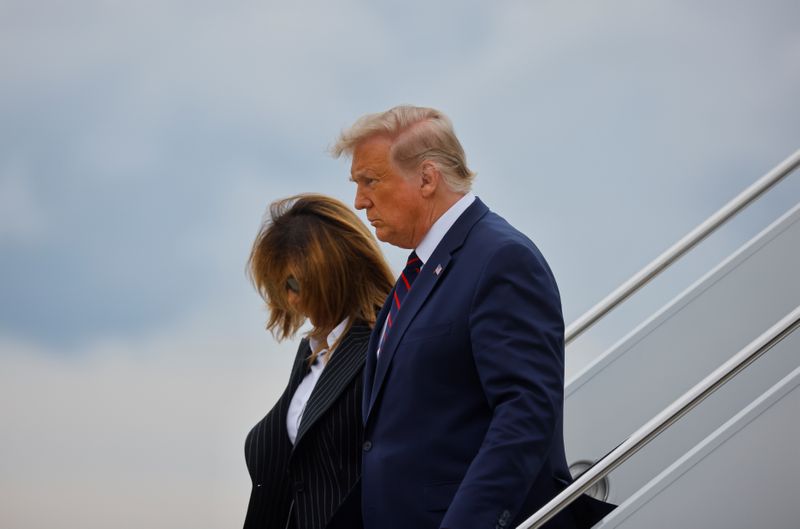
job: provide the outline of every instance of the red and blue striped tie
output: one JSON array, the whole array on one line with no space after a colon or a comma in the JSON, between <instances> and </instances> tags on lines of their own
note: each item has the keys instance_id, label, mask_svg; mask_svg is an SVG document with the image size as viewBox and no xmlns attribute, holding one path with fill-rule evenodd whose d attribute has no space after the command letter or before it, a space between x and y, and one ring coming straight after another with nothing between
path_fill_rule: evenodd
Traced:
<instances>
[{"instance_id":1,"label":"red and blue striped tie","mask_svg":"<svg viewBox=\"0 0 800 529\"><path fill-rule=\"evenodd\" d=\"M391 308L387 317L383 335L379 343L378 352L379 354L384 343L390 332L397 315L414 281L418 275L423 264L416 254L413 250L408 259L405 267L397 281L392 296L392 303Z\"/></svg>"}]
</instances>

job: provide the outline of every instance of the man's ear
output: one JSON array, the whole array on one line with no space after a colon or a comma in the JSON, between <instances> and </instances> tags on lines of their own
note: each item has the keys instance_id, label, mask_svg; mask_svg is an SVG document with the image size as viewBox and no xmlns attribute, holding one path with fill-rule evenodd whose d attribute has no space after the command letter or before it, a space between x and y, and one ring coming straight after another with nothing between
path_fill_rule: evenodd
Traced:
<instances>
[{"instance_id":1,"label":"man's ear","mask_svg":"<svg viewBox=\"0 0 800 529\"><path fill-rule=\"evenodd\" d=\"M427 198L434 195L441 182L442 175L435 163L426 159L420 166L421 182L421 189L423 196Z\"/></svg>"}]
</instances>

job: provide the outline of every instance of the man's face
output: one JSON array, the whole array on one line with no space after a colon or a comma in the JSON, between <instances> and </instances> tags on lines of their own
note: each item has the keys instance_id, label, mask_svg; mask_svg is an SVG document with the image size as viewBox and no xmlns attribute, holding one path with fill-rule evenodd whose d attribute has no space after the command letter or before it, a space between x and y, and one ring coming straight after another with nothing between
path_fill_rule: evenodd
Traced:
<instances>
[{"instance_id":1,"label":"man's face","mask_svg":"<svg viewBox=\"0 0 800 529\"><path fill-rule=\"evenodd\" d=\"M398 247L410 249L416 247L424 235L424 203L420 188L422 183L420 176L403 174L390 160L391 139L378 136L363 141L354 149L351 170L351 179L357 186L354 204L356 209L365 210L368 220L374 228L378 239Z\"/></svg>"}]
</instances>

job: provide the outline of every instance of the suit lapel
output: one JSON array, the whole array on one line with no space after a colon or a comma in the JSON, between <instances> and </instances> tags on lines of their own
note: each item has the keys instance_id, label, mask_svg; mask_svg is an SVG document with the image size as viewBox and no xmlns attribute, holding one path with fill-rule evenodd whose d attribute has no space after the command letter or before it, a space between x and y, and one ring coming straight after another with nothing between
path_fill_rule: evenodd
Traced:
<instances>
[{"instance_id":1,"label":"suit lapel","mask_svg":"<svg viewBox=\"0 0 800 529\"><path fill-rule=\"evenodd\" d=\"M394 293L393 287L378 315L370 337L364 373L364 388L362 405L362 409L364 424L366 421L368 411L371 407L377 361L376 352L386 319L389 313Z\"/></svg>"},{"instance_id":2,"label":"suit lapel","mask_svg":"<svg viewBox=\"0 0 800 529\"><path fill-rule=\"evenodd\" d=\"M379 340L375 338L380 335L392 297L391 293L382 310L371 341L368 355L370 360L365 381L368 385L365 391L369 391L369 401L365 409L365 424L373 407L402 337L437 284L445 275L453 253L460 248L475 223L488 212L488 208L477 198L456 221L440 242L414 282L403 303L402 309L397 313L397 317L380 353L380 357L375 361L375 349ZM374 374L370 369L374 362Z\"/></svg>"},{"instance_id":3,"label":"suit lapel","mask_svg":"<svg viewBox=\"0 0 800 529\"><path fill-rule=\"evenodd\" d=\"M305 408L295 442L295 447L299 445L302 438L345 390L364 364L365 357L364 353L371 331L368 325L364 323L353 324L331 356L329 362L325 367L310 396Z\"/></svg>"},{"instance_id":4,"label":"suit lapel","mask_svg":"<svg viewBox=\"0 0 800 529\"><path fill-rule=\"evenodd\" d=\"M289 383L282 397L287 399L286 404L287 409L292 398L298 387L309 370L307 360L311 353L310 346L308 340L304 338L299 345L290 377ZM285 420L285 412L284 417Z\"/></svg>"},{"instance_id":5,"label":"suit lapel","mask_svg":"<svg viewBox=\"0 0 800 529\"><path fill-rule=\"evenodd\" d=\"M310 347L307 339L302 339L299 345L292 368L287 386L272 411L256 427L263 427L269 436L271 446L275 450L269 452L269 465L283 465L286 458L291 453L292 445L287 434L286 423L286 417L293 396L308 370L307 362L310 352ZM258 466L261 473L271 466Z\"/></svg>"}]
</instances>

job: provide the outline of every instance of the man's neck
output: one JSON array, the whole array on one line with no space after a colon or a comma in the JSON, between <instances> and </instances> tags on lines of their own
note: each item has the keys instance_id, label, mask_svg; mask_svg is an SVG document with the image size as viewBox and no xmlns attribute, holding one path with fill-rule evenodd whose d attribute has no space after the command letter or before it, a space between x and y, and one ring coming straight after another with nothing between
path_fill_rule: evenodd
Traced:
<instances>
[{"instance_id":1,"label":"man's neck","mask_svg":"<svg viewBox=\"0 0 800 529\"><path fill-rule=\"evenodd\" d=\"M419 242L414 247L418 255L423 261L427 261L446 234L459 218L475 200L475 196L471 193L467 193L462 195L445 210L438 217L431 225Z\"/></svg>"},{"instance_id":2,"label":"man's neck","mask_svg":"<svg viewBox=\"0 0 800 529\"><path fill-rule=\"evenodd\" d=\"M419 230L411 248L417 247L437 221L455 204L464 196L464 193L449 192L441 196L437 196L435 200L432 200L427 211L423 215L424 223Z\"/></svg>"}]
</instances>

